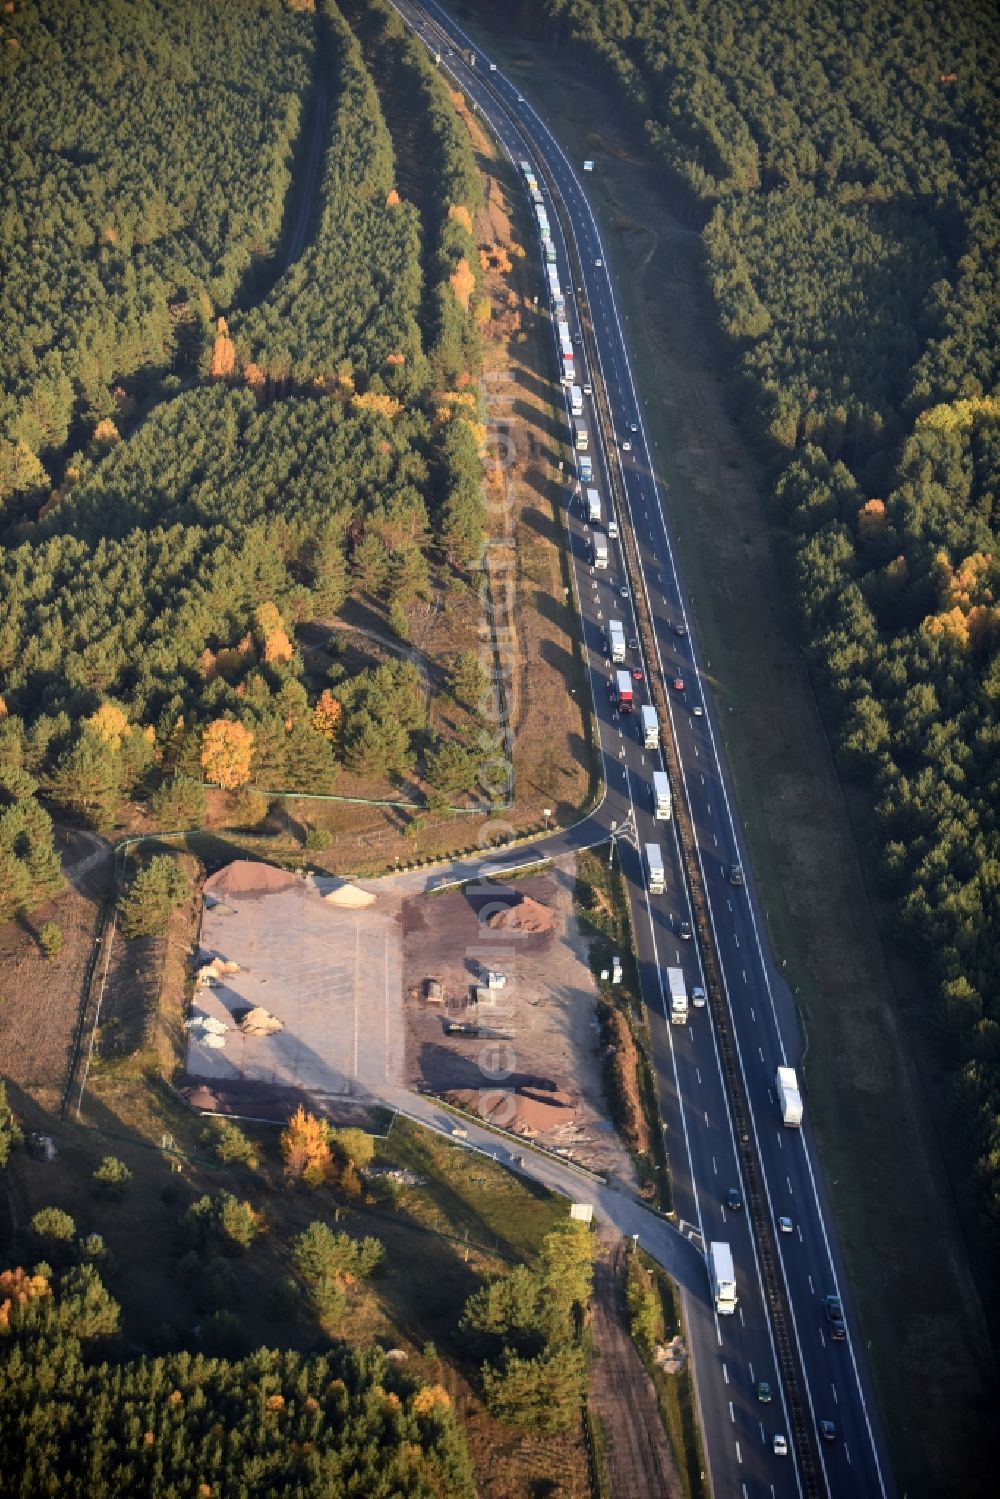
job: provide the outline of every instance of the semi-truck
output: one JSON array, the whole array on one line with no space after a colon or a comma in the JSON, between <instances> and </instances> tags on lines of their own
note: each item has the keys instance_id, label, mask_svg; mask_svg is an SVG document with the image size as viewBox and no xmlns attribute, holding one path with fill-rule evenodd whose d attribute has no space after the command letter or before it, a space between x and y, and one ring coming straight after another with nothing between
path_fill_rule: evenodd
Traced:
<instances>
[{"instance_id":1,"label":"semi-truck","mask_svg":"<svg viewBox=\"0 0 1000 1499\"><path fill-rule=\"evenodd\" d=\"M601 500L598 488L588 487L586 491L587 513L589 523L600 523L601 517Z\"/></svg>"},{"instance_id":2,"label":"semi-truck","mask_svg":"<svg viewBox=\"0 0 1000 1499\"><path fill-rule=\"evenodd\" d=\"M776 1085L784 1127L797 1128L801 1126L803 1115L803 1104L795 1070L789 1067L778 1067L776 1075Z\"/></svg>"},{"instance_id":3,"label":"semi-truck","mask_svg":"<svg viewBox=\"0 0 1000 1499\"><path fill-rule=\"evenodd\" d=\"M583 421L575 420L573 426L574 426L575 446L578 451L587 451L589 447L589 433L586 425Z\"/></svg>"},{"instance_id":4,"label":"semi-truck","mask_svg":"<svg viewBox=\"0 0 1000 1499\"><path fill-rule=\"evenodd\" d=\"M582 389L577 385L573 385L570 390L571 410L574 417L582 416L583 412L583 396Z\"/></svg>"},{"instance_id":5,"label":"semi-truck","mask_svg":"<svg viewBox=\"0 0 1000 1499\"><path fill-rule=\"evenodd\" d=\"M654 771L652 779L652 792L654 820L670 820L672 809L671 790L667 774L662 771Z\"/></svg>"},{"instance_id":6,"label":"semi-truck","mask_svg":"<svg viewBox=\"0 0 1000 1499\"><path fill-rule=\"evenodd\" d=\"M709 1245L708 1267L711 1288L717 1312L721 1315L730 1315L735 1312L737 1304L735 1269L730 1245L726 1242L712 1241Z\"/></svg>"},{"instance_id":7,"label":"semi-truck","mask_svg":"<svg viewBox=\"0 0 1000 1499\"><path fill-rule=\"evenodd\" d=\"M683 972L679 967L668 967L666 971L670 998L670 1020L672 1024L685 1024L688 1018L688 997Z\"/></svg>"},{"instance_id":8,"label":"semi-truck","mask_svg":"<svg viewBox=\"0 0 1000 1499\"><path fill-rule=\"evenodd\" d=\"M603 534L598 532L592 536L592 554L594 567L600 569L608 568L609 553L607 539Z\"/></svg>"},{"instance_id":9,"label":"semi-truck","mask_svg":"<svg viewBox=\"0 0 1000 1499\"><path fill-rule=\"evenodd\" d=\"M562 384L570 386L573 384L575 379L575 372L572 359L567 359L564 357L562 361Z\"/></svg>"},{"instance_id":10,"label":"semi-truck","mask_svg":"<svg viewBox=\"0 0 1000 1499\"><path fill-rule=\"evenodd\" d=\"M633 712L634 704L633 684L630 672L626 670L617 670L616 675L616 695L619 711L624 714Z\"/></svg>"},{"instance_id":11,"label":"semi-truck","mask_svg":"<svg viewBox=\"0 0 1000 1499\"><path fill-rule=\"evenodd\" d=\"M611 659L613 663L624 663L626 659L626 642L624 628L620 621L612 619L608 625L608 640Z\"/></svg>"},{"instance_id":12,"label":"semi-truck","mask_svg":"<svg viewBox=\"0 0 1000 1499\"><path fill-rule=\"evenodd\" d=\"M644 747L648 749L654 749L659 747L659 724L655 708L651 705L644 704L641 711L643 740Z\"/></svg>"},{"instance_id":13,"label":"semi-truck","mask_svg":"<svg viewBox=\"0 0 1000 1499\"><path fill-rule=\"evenodd\" d=\"M645 844L645 857L647 876L647 887L650 894L662 894L665 890L665 871L661 849L658 844Z\"/></svg>"}]
</instances>

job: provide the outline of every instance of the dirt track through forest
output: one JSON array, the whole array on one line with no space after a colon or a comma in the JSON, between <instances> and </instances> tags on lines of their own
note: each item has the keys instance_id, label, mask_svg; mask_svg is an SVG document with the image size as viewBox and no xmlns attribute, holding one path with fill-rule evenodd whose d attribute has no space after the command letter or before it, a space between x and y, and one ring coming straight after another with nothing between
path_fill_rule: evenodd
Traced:
<instances>
[{"instance_id":1,"label":"dirt track through forest","mask_svg":"<svg viewBox=\"0 0 1000 1499\"><path fill-rule=\"evenodd\" d=\"M606 1469L613 1499L637 1499L641 1496L681 1499L684 1493L675 1461L667 1441L659 1411L655 1390L628 1331L624 1289L626 1252L624 1240L604 1230L600 1234L601 1252L595 1266L594 1294L592 1300L592 1329L595 1357L592 1368L590 1409L599 1419L605 1440Z\"/></svg>"}]
</instances>

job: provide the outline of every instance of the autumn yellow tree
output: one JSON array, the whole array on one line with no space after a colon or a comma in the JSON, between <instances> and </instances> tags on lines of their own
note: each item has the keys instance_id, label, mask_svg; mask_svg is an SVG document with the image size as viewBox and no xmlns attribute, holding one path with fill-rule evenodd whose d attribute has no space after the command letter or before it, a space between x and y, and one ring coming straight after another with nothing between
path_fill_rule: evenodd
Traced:
<instances>
[{"instance_id":1,"label":"autumn yellow tree","mask_svg":"<svg viewBox=\"0 0 1000 1499\"><path fill-rule=\"evenodd\" d=\"M468 311L470 298L475 288L475 276L466 258L462 257L458 262L455 269L450 278L450 283L457 299L464 310Z\"/></svg>"},{"instance_id":2,"label":"autumn yellow tree","mask_svg":"<svg viewBox=\"0 0 1000 1499\"><path fill-rule=\"evenodd\" d=\"M280 1138L285 1177L290 1182L300 1182L314 1189L329 1180L333 1170L333 1156L330 1144L330 1128L326 1121L305 1111L301 1104L293 1114Z\"/></svg>"},{"instance_id":3,"label":"autumn yellow tree","mask_svg":"<svg viewBox=\"0 0 1000 1499\"><path fill-rule=\"evenodd\" d=\"M207 779L224 789L231 790L246 784L249 780L254 742L254 732L240 723L219 718L205 728L202 739L201 762Z\"/></svg>"},{"instance_id":4,"label":"autumn yellow tree","mask_svg":"<svg viewBox=\"0 0 1000 1499\"><path fill-rule=\"evenodd\" d=\"M213 349L210 373L214 378L224 378L232 374L235 368L235 346L229 335L227 323L225 317L218 317L217 332Z\"/></svg>"},{"instance_id":5,"label":"autumn yellow tree","mask_svg":"<svg viewBox=\"0 0 1000 1499\"><path fill-rule=\"evenodd\" d=\"M120 747L122 739L132 734L126 713L117 703L105 702L86 721L100 739L116 750Z\"/></svg>"},{"instance_id":6,"label":"autumn yellow tree","mask_svg":"<svg viewBox=\"0 0 1000 1499\"><path fill-rule=\"evenodd\" d=\"M314 709L311 722L313 730L332 743L337 737L342 712L340 704L329 689L324 689Z\"/></svg>"}]
</instances>

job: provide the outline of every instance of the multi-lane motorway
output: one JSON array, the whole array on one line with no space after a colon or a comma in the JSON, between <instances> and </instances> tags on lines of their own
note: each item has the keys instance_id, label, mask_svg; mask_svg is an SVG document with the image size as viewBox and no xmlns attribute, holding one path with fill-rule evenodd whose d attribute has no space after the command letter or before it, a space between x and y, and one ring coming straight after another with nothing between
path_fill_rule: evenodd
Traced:
<instances>
[{"instance_id":1,"label":"multi-lane motorway","mask_svg":"<svg viewBox=\"0 0 1000 1499\"><path fill-rule=\"evenodd\" d=\"M740 1302L735 1316L718 1317L708 1292L684 1297L710 1485L715 1495L804 1494L813 1486L838 1497L894 1493L860 1337L807 1122L802 1130L783 1129L774 1089L775 1069L799 1060L800 1040L792 999L769 954L720 750L720 723L670 541L669 496L656 474L603 241L576 170L532 103L434 1L396 0L397 8L481 112L513 163L529 162L545 191L567 316L575 337L577 375L606 396L612 431L598 422L593 399L585 402L595 482L602 492L606 525L614 491L621 495L638 554L638 576L628 577L620 543L610 539L608 569L593 568L590 529L571 482L566 497L576 583L607 790L599 808L585 823L547 842L545 852L580 846L613 832L630 893L644 997L647 1002L678 1215L707 1242L722 1239L732 1244ZM697 945L680 937L681 922L692 922L675 822L653 821L650 791L652 770L662 768L659 753L642 748L638 714L619 716L609 685L614 675L607 648L607 622L619 618L631 640L640 636L631 587L641 588L654 635L652 661L631 649L628 665L660 672L669 696L669 721L697 842L697 856L721 972L726 1018L735 1046L755 1160L773 1233L815 1473L812 1486L796 1452L755 1238L745 1209L725 1206L729 1188L747 1200L712 1010L693 1008L684 1026L668 1025L663 969L682 965L690 986L704 982ZM648 842L661 844L667 869L666 894L648 895L641 849ZM839 1293L846 1308L848 1340L831 1342L822 1303L829 1293ZM745 870L745 885L733 886L727 876L735 863ZM788 1436L788 1456L774 1452L775 1435ZM757 1395L761 1380L771 1386L770 1402ZM792 1232L778 1230L781 1218L792 1219Z\"/></svg>"}]
</instances>

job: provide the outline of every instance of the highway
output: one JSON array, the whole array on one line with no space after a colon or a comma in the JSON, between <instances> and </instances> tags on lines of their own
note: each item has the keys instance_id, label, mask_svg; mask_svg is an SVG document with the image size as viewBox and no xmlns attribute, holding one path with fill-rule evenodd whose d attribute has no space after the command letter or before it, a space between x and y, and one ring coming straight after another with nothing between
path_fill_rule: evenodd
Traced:
<instances>
[{"instance_id":1,"label":"highway","mask_svg":"<svg viewBox=\"0 0 1000 1499\"><path fill-rule=\"evenodd\" d=\"M792 997L767 947L750 868L729 792L718 716L670 538L668 493L656 473L603 242L577 172L533 105L439 6L395 0L396 7L482 114L515 166L528 161L543 187L574 346L576 381L605 391L614 430L606 444L592 399L584 401L596 485L602 494L605 529L614 490L624 496L626 513L616 517L635 537L640 576L629 581L620 544L611 539L608 569L592 566L592 534L570 475L565 497L581 623L591 677L606 791L598 810L574 828L538 843L539 858L614 837L629 889L644 998L647 1004L678 1215L707 1242L722 1239L732 1244L740 1300L735 1317L717 1317L708 1291L682 1291L712 1493L722 1495L884 1496L895 1492L857 1325L806 1116L802 1130L783 1128L774 1087L775 1069L800 1061L801 1043ZM660 754L642 747L638 709L647 683L636 682L637 712L619 716L609 685L613 675L606 635L608 620L621 619L631 642L641 637L630 584L641 587L654 634L652 661L630 648L628 666L660 673L669 697L669 722L697 841L697 856L721 971L728 1030L733 1037L752 1136L747 1147L756 1158L787 1308L809 1432L797 1451L777 1353L775 1319L765 1294L760 1255L745 1209L725 1206L729 1188L747 1201L712 1009L692 1009L685 1025L668 1024L663 969L682 965L689 985L705 982L696 942L681 939L681 922L694 923L675 823L653 820L649 785ZM641 850L646 843L660 843L668 873L665 895L649 895ZM839 1294L846 1310L847 1340L831 1341L822 1304L828 1293ZM491 861L497 870L532 857L524 849ZM772 1449L776 1434L788 1437L787 1457ZM729 882L735 863L745 872L744 885ZM540 306L548 300L544 273L539 273ZM758 1398L760 1380L770 1385L771 1401ZM791 1218L792 1231L780 1231L781 1217Z\"/></svg>"}]
</instances>

